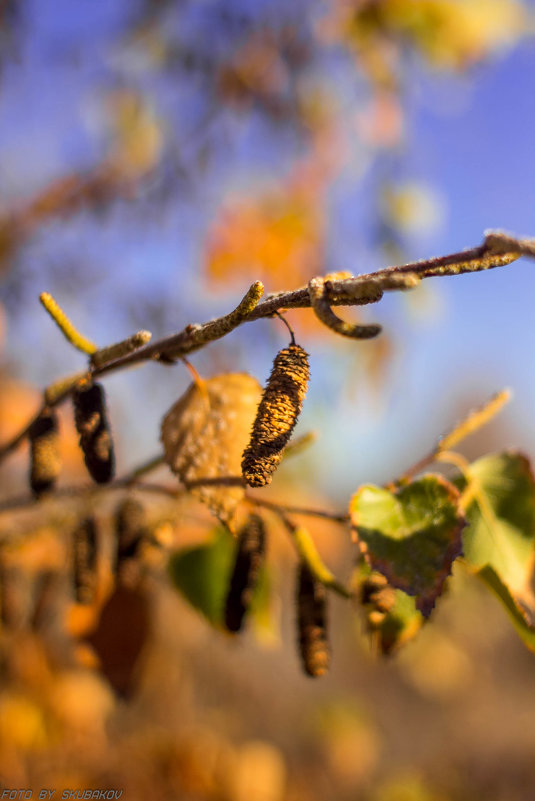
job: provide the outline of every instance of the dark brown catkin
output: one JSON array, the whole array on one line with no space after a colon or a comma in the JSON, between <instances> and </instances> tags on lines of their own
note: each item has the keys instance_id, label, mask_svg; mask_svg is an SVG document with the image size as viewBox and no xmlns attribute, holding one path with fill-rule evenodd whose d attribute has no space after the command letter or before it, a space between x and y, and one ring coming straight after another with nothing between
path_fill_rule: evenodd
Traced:
<instances>
[{"instance_id":1,"label":"dark brown catkin","mask_svg":"<svg viewBox=\"0 0 535 801\"><path fill-rule=\"evenodd\" d=\"M96 382L87 387L77 389L73 393L74 416L76 428L79 434L79 440L87 468L92 478L98 483L105 483L113 479L115 464L113 445L106 409L105 393L102 386Z\"/></svg>"},{"instance_id":2,"label":"dark brown catkin","mask_svg":"<svg viewBox=\"0 0 535 801\"><path fill-rule=\"evenodd\" d=\"M252 514L239 533L234 566L226 599L224 617L225 626L229 631L236 632L242 628L243 620L249 609L253 593L257 583L265 552L265 529L263 520L257 515Z\"/></svg>"},{"instance_id":3,"label":"dark brown catkin","mask_svg":"<svg viewBox=\"0 0 535 801\"><path fill-rule=\"evenodd\" d=\"M251 487L259 487L270 483L272 475L282 458L283 452L297 421L307 390L309 375L308 354L298 345L290 345L278 353L274 361L271 373L258 408L249 443L243 454L242 461L242 472L245 480Z\"/></svg>"},{"instance_id":4,"label":"dark brown catkin","mask_svg":"<svg viewBox=\"0 0 535 801\"><path fill-rule=\"evenodd\" d=\"M147 533L144 506L137 500L129 497L120 502L115 513L116 548L115 563L115 570L119 573L126 563L138 556L143 542L147 538Z\"/></svg>"},{"instance_id":5,"label":"dark brown catkin","mask_svg":"<svg viewBox=\"0 0 535 801\"><path fill-rule=\"evenodd\" d=\"M389 585L385 576L378 572L373 572L361 583L360 596L361 603L366 607L366 620L369 631L374 631L381 627L386 617L395 605L396 599L395 591L393 587Z\"/></svg>"},{"instance_id":6,"label":"dark brown catkin","mask_svg":"<svg viewBox=\"0 0 535 801\"><path fill-rule=\"evenodd\" d=\"M31 593L30 580L28 574L20 564L10 563L0 551L0 628L7 630L20 630L26 627L29 621L32 598Z\"/></svg>"},{"instance_id":7,"label":"dark brown catkin","mask_svg":"<svg viewBox=\"0 0 535 801\"><path fill-rule=\"evenodd\" d=\"M73 578L76 601L81 604L90 604L94 601L97 585L97 531L95 521L91 516L80 522L73 534L72 550L73 562Z\"/></svg>"},{"instance_id":8,"label":"dark brown catkin","mask_svg":"<svg viewBox=\"0 0 535 801\"><path fill-rule=\"evenodd\" d=\"M388 582L386 578L383 574L374 571L368 576L364 578L360 586L360 599L362 604L369 604L376 593L388 587Z\"/></svg>"},{"instance_id":9,"label":"dark brown catkin","mask_svg":"<svg viewBox=\"0 0 535 801\"><path fill-rule=\"evenodd\" d=\"M297 607L298 645L305 672L312 677L318 677L327 673L330 665L330 648L327 636L327 627L326 616L327 606L326 589L320 582L316 580L306 565L302 562L298 569L297 590L296 598Z\"/></svg>"},{"instance_id":10,"label":"dark brown catkin","mask_svg":"<svg viewBox=\"0 0 535 801\"><path fill-rule=\"evenodd\" d=\"M35 496L39 496L53 487L60 473L61 461L59 450L58 421L56 412L50 408L42 412L29 429L30 453L30 472L29 477L31 490Z\"/></svg>"}]
</instances>

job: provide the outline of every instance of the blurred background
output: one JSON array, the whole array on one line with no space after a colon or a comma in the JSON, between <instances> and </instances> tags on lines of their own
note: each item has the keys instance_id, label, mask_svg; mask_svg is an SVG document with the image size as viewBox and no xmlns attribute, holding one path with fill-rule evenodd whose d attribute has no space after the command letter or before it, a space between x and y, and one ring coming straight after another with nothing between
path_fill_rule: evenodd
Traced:
<instances>
[{"instance_id":1,"label":"blurred background","mask_svg":"<svg viewBox=\"0 0 535 801\"><path fill-rule=\"evenodd\" d=\"M83 359L65 342L37 301L40 291L51 291L82 332L103 346L144 328L158 338L231 310L256 278L270 291L298 288L316 274L349 269L353 274L478 245L488 227L535 236L535 46L535 3L512 0L250 0L114 0L0 0L0 441L18 432L39 406L42 387L83 366ZM273 590L268 619L237 642L212 628L169 587L161 554L150 554L148 573L139 585L110 596L111 578L103 565L99 601L88 609L72 603L66 566L69 533L80 514L79 502L47 500L38 506L0 514L0 532L9 545L3 556L16 598L12 626L3 628L0 661L0 783L2 787L123 788L127 799L447 801L532 799L535 788L534 745L535 659L520 643L495 600L460 569L431 626L387 663L373 654L356 611L333 597L331 619L334 662L330 676L315 682L302 675L294 647L291 549L275 524L270 549ZM311 384L298 431L317 430L318 442L280 469L266 498L343 510L361 482L387 483L423 454L454 421L504 385L513 388L514 399L496 421L466 444L467 457L510 446L535 452L532 310L533 264L525 259L489 273L430 280L410 294L393 294L362 312L362 320L381 322L384 334L370 342L348 342L319 326L308 309L287 314L299 341L311 355ZM192 380L183 366L152 364L105 379L121 475L158 453L161 418ZM264 383L275 354L289 339L281 322L264 320L245 326L191 358L201 376L245 369ZM178 546L205 541L213 524L195 501L179 507L152 496L144 500L149 519L167 543ZM324 558L346 580L355 556L341 529L322 523L309 526ZM62 410L63 486L87 480L68 408ZM26 445L1 466L2 500L25 492L28 455ZM83 514L96 510L109 551L115 497L86 500Z\"/></svg>"}]
</instances>

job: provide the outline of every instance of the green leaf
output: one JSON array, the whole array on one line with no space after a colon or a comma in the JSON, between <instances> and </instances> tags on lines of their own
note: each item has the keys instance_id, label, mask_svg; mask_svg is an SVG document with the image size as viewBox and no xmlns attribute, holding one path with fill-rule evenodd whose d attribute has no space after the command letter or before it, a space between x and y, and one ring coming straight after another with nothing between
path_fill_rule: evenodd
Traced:
<instances>
[{"instance_id":1,"label":"green leaf","mask_svg":"<svg viewBox=\"0 0 535 801\"><path fill-rule=\"evenodd\" d=\"M350 514L366 559L371 566L384 574L393 586L416 598L416 606L426 618L431 613L436 599L442 592L446 577L451 573L451 565L461 551L461 532L466 520L458 508L459 492L453 485L438 475L427 475L392 492L386 489L370 485L361 486L350 502Z\"/></svg>"},{"instance_id":2,"label":"green leaf","mask_svg":"<svg viewBox=\"0 0 535 801\"><path fill-rule=\"evenodd\" d=\"M396 600L391 610L387 613L383 622L379 628L379 641L381 652L385 655L390 655L416 636L424 622L422 614L417 610L414 598L399 590L395 590Z\"/></svg>"},{"instance_id":3,"label":"green leaf","mask_svg":"<svg viewBox=\"0 0 535 801\"><path fill-rule=\"evenodd\" d=\"M192 606L204 615L211 624L217 627L222 626L224 606L233 567L236 541L226 529L218 528L210 541L201 545L182 549L172 554L169 560L168 569L173 585ZM276 638L276 629L271 618L271 587L272 583L268 569L264 565L260 571L257 585L252 595L251 607L249 613L260 637Z\"/></svg>"},{"instance_id":4,"label":"green leaf","mask_svg":"<svg viewBox=\"0 0 535 801\"><path fill-rule=\"evenodd\" d=\"M513 622L514 627L526 646L531 650L535 652L535 629L526 621L525 612L518 604L505 585L500 580L494 570L490 567L486 566L478 572L478 575L484 582L496 595L504 605Z\"/></svg>"},{"instance_id":5,"label":"green leaf","mask_svg":"<svg viewBox=\"0 0 535 801\"><path fill-rule=\"evenodd\" d=\"M516 609L521 613L530 625L535 625L535 599L531 586L534 568L535 552L535 482L529 460L523 454L512 452L487 455L469 466L468 477L473 485L466 490L473 493L473 498L467 509L468 526L463 533L465 561L474 570L479 572L489 567L495 575L497 580L511 597Z\"/></svg>"},{"instance_id":6,"label":"green leaf","mask_svg":"<svg viewBox=\"0 0 535 801\"><path fill-rule=\"evenodd\" d=\"M232 568L234 545L232 536L223 529L217 529L212 540L204 544L179 550L170 556L168 568L173 584L190 604L199 611L214 625L220 625L222 621L222 612Z\"/></svg>"}]
</instances>

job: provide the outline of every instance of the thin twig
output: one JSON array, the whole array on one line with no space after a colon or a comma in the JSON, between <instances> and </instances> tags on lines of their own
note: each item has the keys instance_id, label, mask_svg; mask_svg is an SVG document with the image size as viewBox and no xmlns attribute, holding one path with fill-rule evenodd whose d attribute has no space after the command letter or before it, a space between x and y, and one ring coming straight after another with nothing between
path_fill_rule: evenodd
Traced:
<instances>
[{"instance_id":1,"label":"thin twig","mask_svg":"<svg viewBox=\"0 0 535 801\"><path fill-rule=\"evenodd\" d=\"M518 240L518 246L513 247L514 238L496 231L488 234L482 245L446 256L417 261L400 266L389 267L353 278L329 282L333 289L329 294L330 304L351 306L377 302L381 283L388 289L404 289L408 287L402 279L392 281L393 275L410 274L409 284L419 279L437 276L454 275L470 272L475 272L509 264L521 256L535 254L535 240ZM131 354L120 359L97 372L106 372L157 358L162 354L169 353L176 357L189 353L225 334L218 334L218 320L199 326L188 325L183 331L148 345ZM248 322L272 316L275 311L293 308L311 308L308 285L296 290L270 294L255 307L242 322ZM358 285L366 289L365 297L357 299L344 293L345 286L351 286L353 293ZM496 240L502 241L500 237L506 237L505 241L511 249L509 253L496 253ZM533 253L527 248L531 241ZM206 337L207 332L212 339ZM341 292L338 296L338 286Z\"/></svg>"},{"instance_id":2,"label":"thin twig","mask_svg":"<svg viewBox=\"0 0 535 801\"><path fill-rule=\"evenodd\" d=\"M97 368L107 363L115 360L136 350L149 342L152 336L150 332L145 330L141 330L124 340L106 347L99 349L91 354L90 360L92 365Z\"/></svg>"},{"instance_id":3,"label":"thin twig","mask_svg":"<svg viewBox=\"0 0 535 801\"><path fill-rule=\"evenodd\" d=\"M289 458L298 455L316 442L318 438L318 431L311 430L291 440L284 450L283 457L285 461Z\"/></svg>"},{"instance_id":4,"label":"thin twig","mask_svg":"<svg viewBox=\"0 0 535 801\"><path fill-rule=\"evenodd\" d=\"M295 334L292 328L289 323L286 319L284 315L277 311L273 314L278 317L288 330L290 334L291 339L290 341L290 345L294 346L296 345Z\"/></svg>"},{"instance_id":5,"label":"thin twig","mask_svg":"<svg viewBox=\"0 0 535 801\"><path fill-rule=\"evenodd\" d=\"M300 559L304 562L315 579L326 587L341 596L347 599L352 597L352 593L339 581L325 564L322 559L308 531L302 526L296 526L285 514L280 508L273 510L278 514L290 536Z\"/></svg>"},{"instance_id":6,"label":"thin twig","mask_svg":"<svg viewBox=\"0 0 535 801\"><path fill-rule=\"evenodd\" d=\"M511 398L511 392L507 389L503 389L495 394L481 406L471 411L449 431L439 439L434 448L405 471L391 486L405 484L429 465L440 459L441 455L456 445L466 437L473 433L486 424L497 414Z\"/></svg>"},{"instance_id":7,"label":"thin twig","mask_svg":"<svg viewBox=\"0 0 535 801\"><path fill-rule=\"evenodd\" d=\"M326 281L327 299L331 305L352 306L378 302L384 289L407 289L423 278L475 272L509 264L521 256L535 257L535 240L518 238L499 231L488 231L480 246L446 256L433 258L387 268L355 277ZM190 324L180 332L144 346L92 370L93 377L117 371L152 360L173 361L201 348L225 335L242 323L270 317L277 311L293 308L306 308L312 306L308 286L293 291L271 294L259 302L263 289L261 282L254 282L237 308L229 314L203 324ZM36 416L5 444L0 447L0 462L25 439L32 424L44 407L40 408ZM66 380L58 392L45 391L46 405L51 406L61 403L70 393L79 375Z\"/></svg>"},{"instance_id":8,"label":"thin twig","mask_svg":"<svg viewBox=\"0 0 535 801\"><path fill-rule=\"evenodd\" d=\"M121 491L131 487L144 492L164 495L173 499L177 499L188 491L182 486L173 488L166 485L147 482L134 482L130 479L118 479L107 484L83 484L75 486L62 487L49 492L39 498L35 498L33 495L27 494L7 499L0 502L0 514L6 512L19 511L36 507L44 501L50 502L65 498L78 498L116 491Z\"/></svg>"},{"instance_id":9,"label":"thin twig","mask_svg":"<svg viewBox=\"0 0 535 801\"><path fill-rule=\"evenodd\" d=\"M148 473L162 466L165 462L163 454L160 454L146 461L119 480L126 486L136 483L140 477L144 476Z\"/></svg>"},{"instance_id":10,"label":"thin twig","mask_svg":"<svg viewBox=\"0 0 535 801\"><path fill-rule=\"evenodd\" d=\"M261 506L267 508L276 512L315 517L326 519L343 524L350 522L350 516L345 513L328 512L327 510L313 509L306 507L299 507L271 501L259 497L246 494L245 498L247 502L257 506Z\"/></svg>"}]
</instances>

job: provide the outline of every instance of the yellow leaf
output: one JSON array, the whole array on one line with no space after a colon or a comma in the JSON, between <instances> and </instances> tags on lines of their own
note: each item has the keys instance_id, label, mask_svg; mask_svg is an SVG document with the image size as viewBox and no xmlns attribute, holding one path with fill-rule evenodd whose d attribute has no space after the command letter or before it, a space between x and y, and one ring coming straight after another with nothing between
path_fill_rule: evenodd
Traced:
<instances>
[{"instance_id":1,"label":"yellow leaf","mask_svg":"<svg viewBox=\"0 0 535 801\"><path fill-rule=\"evenodd\" d=\"M228 277L265 279L271 289L288 288L288 282L298 285L323 271L321 265L321 255L323 240L323 215L318 197L317 176L304 174L296 181L254 197L232 202L224 206L209 235L205 261L207 271L212 279L228 281Z\"/></svg>"},{"instance_id":2,"label":"yellow leaf","mask_svg":"<svg viewBox=\"0 0 535 801\"><path fill-rule=\"evenodd\" d=\"M134 178L138 177L155 167L160 157L163 145L163 137L159 121L147 104L140 96L133 92L124 90L116 93L112 96L111 111L115 140L112 156L112 165L127 176Z\"/></svg>"},{"instance_id":3,"label":"yellow leaf","mask_svg":"<svg viewBox=\"0 0 535 801\"><path fill-rule=\"evenodd\" d=\"M244 373L227 373L191 385L186 392L169 411L163 420L161 437L163 443L166 462L186 486L222 520L229 523L244 494L244 488L241 476L241 465L242 453L247 445L261 395L261 388L256 379ZM217 483L218 479L230 479L228 484Z\"/></svg>"}]
</instances>

